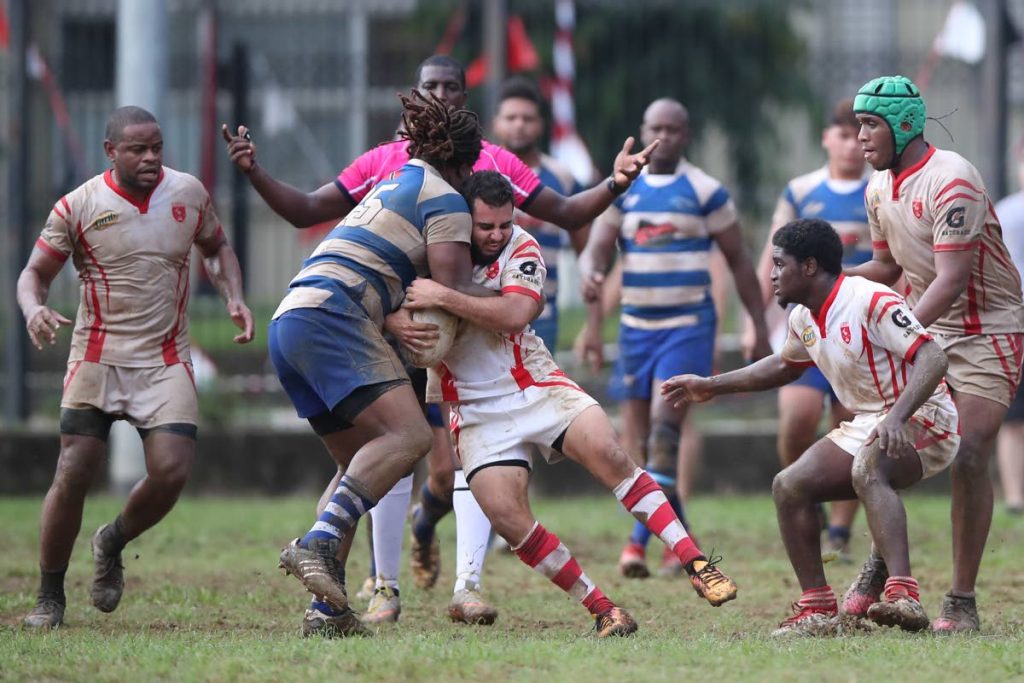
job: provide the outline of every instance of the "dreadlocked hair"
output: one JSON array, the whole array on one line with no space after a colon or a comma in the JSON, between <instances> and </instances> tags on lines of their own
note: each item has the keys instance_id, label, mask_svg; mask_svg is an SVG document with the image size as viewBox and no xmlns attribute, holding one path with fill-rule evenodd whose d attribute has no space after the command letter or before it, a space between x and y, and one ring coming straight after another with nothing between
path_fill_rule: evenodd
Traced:
<instances>
[{"instance_id":1,"label":"dreadlocked hair","mask_svg":"<svg viewBox=\"0 0 1024 683\"><path fill-rule=\"evenodd\" d=\"M399 93L404 109L402 117L404 128L399 134L401 138L409 141L408 152L411 158L418 158L437 168L460 168L474 165L482 148L482 133L476 113L463 109L455 109L433 95L426 97L414 89L409 97Z\"/></svg>"}]
</instances>

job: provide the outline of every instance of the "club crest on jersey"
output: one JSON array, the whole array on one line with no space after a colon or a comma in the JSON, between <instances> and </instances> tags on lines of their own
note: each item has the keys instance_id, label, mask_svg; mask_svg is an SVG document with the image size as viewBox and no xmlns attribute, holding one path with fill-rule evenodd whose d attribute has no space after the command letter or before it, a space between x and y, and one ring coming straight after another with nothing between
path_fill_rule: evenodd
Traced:
<instances>
[{"instance_id":1,"label":"club crest on jersey","mask_svg":"<svg viewBox=\"0 0 1024 683\"><path fill-rule=\"evenodd\" d=\"M803 329L802 335L802 341L805 347L809 347L813 346L816 342L816 337L813 326L808 326Z\"/></svg>"},{"instance_id":2,"label":"club crest on jersey","mask_svg":"<svg viewBox=\"0 0 1024 683\"><path fill-rule=\"evenodd\" d=\"M181 223L185 221L187 213L185 204L175 203L171 207L171 212L173 217L177 222Z\"/></svg>"},{"instance_id":3,"label":"club crest on jersey","mask_svg":"<svg viewBox=\"0 0 1024 683\"><path fill-rule=\"evenodd\" d=\"M923 215L923 203L921 199L914 199L912 202L912 210L915 218L921 219Z\"/></svg>"},{"instance_id":4,"label":"club crest on jersey","mask_svg":"<svg viewBox=\"0 0 1024 683\"><path fill-rule=\"evenodd\" d=\"M852 339L852 333L849 324L843 323L840 329L842 339L845 344L850 344Z\"/></svg>"},{"instance_id":5,"label":"club crest on jersey","mask_svg":"<svg viewBox=\"0 0 1024 683\"><path fill-rule=\"evenodd\" d=\"M119 215L115 212L109 210L102 213L94 219L86 226L86 230L92 229L97 230L101 230L106 228L115 223L118 219Z\"/></svg>"},{"instance_id":6,"label":"club crest on jersey","mask_svg":"<svg viewBox=\"0 0 1024 683\"><path fill-rule=\"evenodd\" d=\"M496 261L489 265L487 269L485 274L487 279L493 279L499 275L500 271L500 264Z\"/></svg>"}]
</instances>

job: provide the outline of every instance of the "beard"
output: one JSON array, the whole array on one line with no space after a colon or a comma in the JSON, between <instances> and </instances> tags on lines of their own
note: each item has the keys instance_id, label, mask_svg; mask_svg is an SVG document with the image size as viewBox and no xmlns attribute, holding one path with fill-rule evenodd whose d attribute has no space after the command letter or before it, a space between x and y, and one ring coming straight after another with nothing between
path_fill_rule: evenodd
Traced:
<instances>
[{"instance_id":1,"label":"beard","mask_svg":"<svg viewBox=\"0 0 1024 683\"><path fill-rule=\"evenodd\" d=\"M500 249L492 256L486 256L476 245L471 243L471 259L475 267L476 266L485 266L489 265L497 260L501 253Z\"/></svg>"}]
</instances>

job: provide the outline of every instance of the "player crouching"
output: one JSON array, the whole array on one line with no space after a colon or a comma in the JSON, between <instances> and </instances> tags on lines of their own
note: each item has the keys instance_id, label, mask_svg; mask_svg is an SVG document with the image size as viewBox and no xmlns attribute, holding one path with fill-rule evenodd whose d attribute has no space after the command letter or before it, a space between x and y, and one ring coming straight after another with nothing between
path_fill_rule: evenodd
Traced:
<instances>
[{"instance_id":1,"label":"player crouching","mask_svg":"<svg viewBox=\"0 0 1024 683\"><path fill-rule=\"evenodd\" d=\"M638 625L626 611L616 606L591 580L558 537L545 529L533 516L527 495L532 448L539 447L548 459L563 455L583 466L615 494L625 507L668 545L685 566L697 593L716 606L736 597L736 586L693 544L659 486L625 454L603 409L559 369L548 350L528 325L541 311L546 270L536 240L513 223L512 189L507 180L496 172L477 172L461 188L473 217L471 249L474 261L474 282L499 296L473 297L420 278L408 288L405 306L414 310L437 307L464 319L450 352L431 372L427 401L450 401L452 437L471 490L496 531L509 542L518 557L582 603L593 614L598 637L635 633Z\"/></svg>"},{"instance_id":2,"label":"player crouching","mask_svg":"<svg viewBox=\"0 0 1024 683\"><path fill-rule=\"evenodd\" d=\"M843 244L826 221L805 218L783 226L774 236L772 282L779 305L798 304L789 316L787 341L780 353L740 370L709 378L684 374L664 382L661 392L674 401L703 402L719 394L775 388L796 379L806 367L816 364L854 417L829 433L774 479L773 492L781 534L803 594L774 635L825 635L833 632L838 603L826 579L820 554L819 525L815 503L860 498L876 545L891 574L884 584L884 599L870 606L865 616L876 623L918 632L930 624L920 603L918 583L911 577L905 511L897 491L939 472L951 463L959 445L959 418L943 379L948 363L944 353L910 312L904 301L889 288L862 278L842 276Z\"/></svg>"}]
</instances>

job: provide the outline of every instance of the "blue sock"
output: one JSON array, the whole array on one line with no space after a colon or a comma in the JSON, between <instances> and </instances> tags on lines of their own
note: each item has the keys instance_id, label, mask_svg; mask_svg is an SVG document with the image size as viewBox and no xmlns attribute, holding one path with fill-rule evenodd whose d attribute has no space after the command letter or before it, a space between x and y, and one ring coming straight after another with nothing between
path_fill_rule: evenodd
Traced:
<instances>
[{"instance_id":1,"label":"blue sock","mask_svg":"<svg viewBox=\"0 0 1024 683\"><path fill-rule=\"evenodd\" d=\"M310 541L321 539L341 539L347 529L353 528L361 516L374 506L376 502L362 492L362 487L346 475L341 480L325 509L308 533L301 539L300 544L307 547Z\"/></svg>"},{"instance_id":2,"label":"blue sock","mask_svg":"<svg viewBox=\"0 0 1024 683\"><path fill-rule=\"evenodd\" d=\"M439 498L430 491L426 481L422 486L420 492L421 505L419 507L418 513L412 521L412 532L421 543L429 542L434 533L437 523L449 512L453 509L451 500L446 501Z\"/></svg>"},{"instance_id":3,"label":"blue sock","mask_svg":"<svg viewBox=\"0 0 1024 683\"><path fill-rule=\"evenodd\" d=\"M828 537L831 539L840 539L844 541L849 541L851 535L850 530L848 527L834 525L830 525L828 529Z\"/></svg>"},{"instance_id":4,"label":"blue sock","mask_svg":"<svg viewBox=\"0 0 1024 683\"><path fill-rule=\"evenodd\" d=\"M331 607L328 603L319 601L313 599L311 602L310 609L316 610L328 616L337 616L341 613Z\"/></svg>"}]
</instances>

